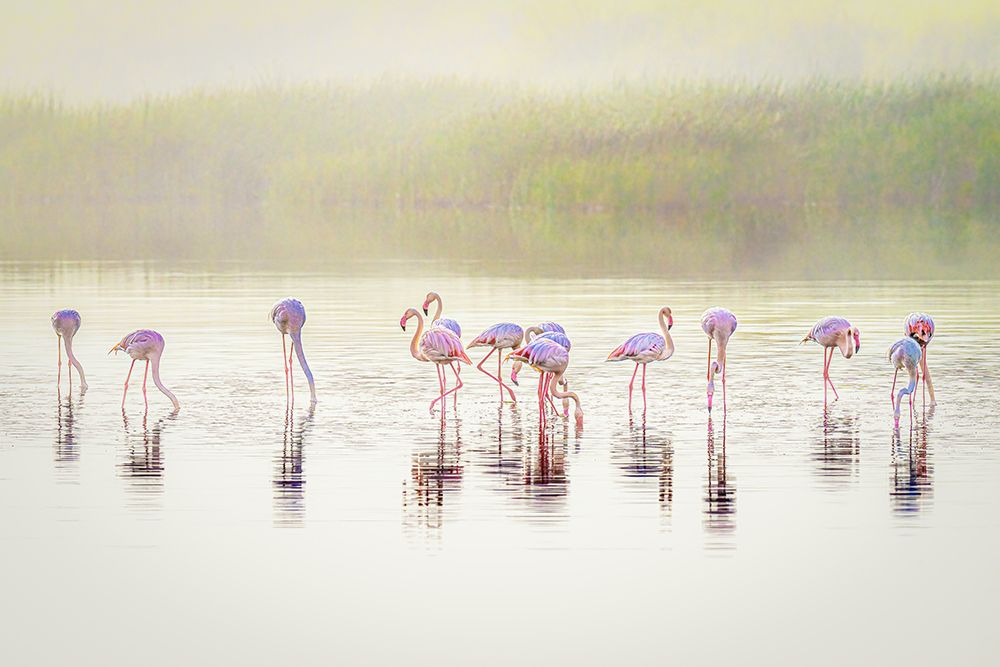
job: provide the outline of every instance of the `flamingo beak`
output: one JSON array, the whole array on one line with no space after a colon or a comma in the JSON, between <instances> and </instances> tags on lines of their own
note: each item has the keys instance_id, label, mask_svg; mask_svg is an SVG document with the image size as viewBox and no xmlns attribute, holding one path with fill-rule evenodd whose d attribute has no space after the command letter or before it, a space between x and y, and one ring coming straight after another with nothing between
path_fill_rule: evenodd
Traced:
<instances>
[{"instance_id":1,"label":"flamingo beak","mask_svg":"<svg viewBox=\"0 0 1000 667\"><path fill-rule=\"evenodd\" d=\"M425 316L429 314L428 306L429 304L425 302L422 306L422 309Z\"/></svg>"},{"instance_id":2,"label":"flamingo beak","mask_svg":"<svg viewBox=\"0 0 1000 667\"><path fill-rule=\"evenodd\" d=\"M672 330L673 322L672 315L668 317L668 332L671 328Z\"/></svg>"},{"instance_id":3,"label":"flamingo beak","mask_svg":"<svg viewBox=\"0 0 1000 667\"><path fill-rule=\"evenodd\" d=\"M405 331L406 323L406 318L404 318L400 320L400 325L402 330Z\"/></svg>"},{"instance_id":4,"label":"flamingo beak","mask_svg":"<svg viewBox=\"0 0 1000 667\"><path fill-rule=\"evenodd\" d=\"M859 352L861 348L860 338L860 334L857 332L854 333L855 348L855 352Z\"/></svg>"}]
</instances>

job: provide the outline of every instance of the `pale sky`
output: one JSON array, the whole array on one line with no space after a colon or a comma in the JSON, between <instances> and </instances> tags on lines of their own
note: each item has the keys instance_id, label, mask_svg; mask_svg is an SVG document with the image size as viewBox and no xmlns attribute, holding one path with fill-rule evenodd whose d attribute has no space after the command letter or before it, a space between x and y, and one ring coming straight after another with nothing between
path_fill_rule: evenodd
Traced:
<instances>
[{"instance_id":1,"label":"pale sky","mask_svg":"<svg viewBox=\"0 0 1000 667\"><path fill-rule=\"evenodd\" d=\"M278 3L249 0L156 0L138 3L119 0L0 0L0 92L51 91L72 100L124 100L145 94L268 81L289 82L367 78L385 75L459 77L550 85L602 84L612 80L708 77L794 79L815 74L878 79L929 72L995 72L1000 64L1000 2L993 0L772 0L766 1L532 0L409 0L284 0Z\"/></svg>"}]
</instances>

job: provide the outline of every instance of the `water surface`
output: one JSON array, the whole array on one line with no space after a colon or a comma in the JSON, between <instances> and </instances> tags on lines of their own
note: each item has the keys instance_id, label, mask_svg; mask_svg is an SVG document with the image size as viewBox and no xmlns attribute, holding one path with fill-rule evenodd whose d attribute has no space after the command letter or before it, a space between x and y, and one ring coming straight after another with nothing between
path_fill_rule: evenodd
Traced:
<instances>
[{"instance_id":1,"label":"water surface","mask_svg":"<svg viewBox=\"0 0 1000 667\"><path fill-rule=\"evenodd\" d=\"M13 664L173 663L218 659L250 665L295 660L357 664L595 664L842 663L890 659L919 664L985 662L997 650L992 611L997 595L1000 453L997 448L997 282L775 283L675 282L653 279L529 279L432 264L385 263L298 272L237 265L217 269L137 264L0 264L0 311L8 315L0 339L0 539L3 597L0 614ZM560 418L539 429L531 371L525 371L517 405L499 403L495 384L470 367L456 408L428 413L437 384L433 368L412 359L398 318L433 288L444 295L445 314L462 322L467 340L496 321L559 320L575 343L568 376L586 412L583 428ZM899 337L902 317L915 308L933 313L938 327L930 357L939 403L935 408L919 399L898 432L892 428L886 348ZM673 307L676 356L648 369L649 410L627 410L628 366L602 363L610 350L632 333L654 329L660 305ZM280 337L266 317L272 302L291 293L309 310L303 345L317 379L319 403L311 410L301 374L296 405L286 407ZM183 404L178 414L150 382L148 411L134 375L124 415L119 402L129 359L105 355L112 343L139 326L158 329L167 340L161 375ZM708 417L704 405L706 339L697 321L708 305L729 306L741 320L730 346L726 406ZM862 330L862 352L851 361L835 356L831 371L842 399L823 408L821 349L797 344L816 318L843 313ZM87 393L56 387L56 348L48 317L62 306L79 308L84 322L74 344L91 384Z\"/></svg>"}]
</instances>

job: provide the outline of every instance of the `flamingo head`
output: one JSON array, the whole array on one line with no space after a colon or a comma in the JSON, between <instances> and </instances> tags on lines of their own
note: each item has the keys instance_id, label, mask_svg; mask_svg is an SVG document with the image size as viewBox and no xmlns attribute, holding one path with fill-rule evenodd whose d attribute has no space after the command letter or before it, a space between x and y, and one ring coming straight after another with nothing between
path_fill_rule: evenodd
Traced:
<instances>
[{"instance_id":1,"label":"flamingo head","mask_svg":"<svg viewBox=\"0 0 1000 667\"><path fill-rule=\"evenodd\" d=\"M422 309L425 316L429 314L429 307L432 302L436 301L440 301L440 296L435 292L428 292L422 305Z\"/></svg>"},{"instance_id":2,"label":"flamingo head","mask_svg":"<svg viewBox=\"0 0 1000 667\"><path fill-rule=\"evenodd\" d=\"M860 331L856 328L852 329L852 333L855 345L855 352L859 352L861 347L860 336Z\"/></svg>"},{"instance_id":3,"label":"flamingo head","mask_svg":"<svg viewBox=\"0 0 1000 667\"><path fill-rule=\"evenodd\" d=\"M407 321L412 317L418 317L419 313L416 309L412 308L408 308L404 313L399 322L402 330L405 331Z\"/></svg>"},{"instance_id":4,"label":"flamingo head","mask_svg":"<svg viewBox=\"0 0 1000 667\"><path fill-rule=\"evenodd\" d=\"M659 313L666 318L667 326L668 331L673 327L672 310L668 307L663 307Z\"/></svg>"}]
</instances>

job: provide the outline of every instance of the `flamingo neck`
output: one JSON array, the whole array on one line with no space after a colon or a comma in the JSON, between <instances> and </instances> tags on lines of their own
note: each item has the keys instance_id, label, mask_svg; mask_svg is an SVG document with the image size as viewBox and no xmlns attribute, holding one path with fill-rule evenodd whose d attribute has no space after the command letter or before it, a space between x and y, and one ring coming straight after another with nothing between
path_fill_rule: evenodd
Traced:
<instances>
[{"instance_id":1,"label":"flamingo neck","mask_svg":"<svg viewBox=\"0 0 1000 667\"><path fill-rule=\"evenodd\" d=\"M419 341L424 329L424 323L423 316L417 311L415 315L418 323L410 344L410 350L411 356L419 361L427 361L426 357L421 352L419 348ZM440 307L438 310L438 315L440 312Z\"/></svg>"},{"instance_id":2,"label":"flamingo neck","mask_svg":"<svg viewBox=\"0 0 1000 667\"><path fill-rule=\"evenodd\" d=\"M314 379L308 364L302 347L301 330L299 330L290 334L292 341L293 348L295 351L301 367L310 387L311 399L314 404L316 401L316 396Z\"/></svg>"},{"instance_id":3,"label":"flamingo neck","mask_svg":"<svg viewBox=\"0 0 1000 667\"><path fill-rule=\"evenodd\" d=\"M537 326L532 326L525 329L524 337L524 341L525 345L529 344L534 336L538 335L542 333L542 329Z\"/></svg>"},{"instance_id":4,"label":"flamingo neck","mask_svg":"<svg viewBox=\"0 0 1000 667\"><path fill-rule=\"evenodd\" d=\"M87 385L83 368L81 363L78 361L73 352L72 345L73 334L63 336L63 341L69 362L76 368L80 376L80 383L82 388L86 389Z\"/></svg>"},{"instance_id":5,"label":"flamingo neck","mask_svg":"<svg viewBox=\"0 0 1000 667\"><path fill-rule=\"evenodd\" d=\"M172 403L175 410L179 410L180 405L176 397L161 381L159 373L159 354L151 357L150 361L152 377L155 385L163 394L167 396Z\"/></svg>"},{"instance_id":6,"label":"flamingo neck","mask_svg":"<svg viewBox=\"0 0 1000 667\"><path fill-rule=\"evenodd\" d=\"M848 359L852 357L854 353L854 343L852 334L850 328L842 331L839 339L838 340L838 347L840 350L843 357Z\"/></svg>"},{"instance_id":7,"label":"flamingo neck","mask_svg":"<svg viewBox=\"0 0 1000 667\"><path fill-rule=\"evenodd\" d=\"M574 401L575 407L575 415L578 420L582 420L583 414L580 400L578 396L575 392L567 391L562 391L557 388L562 379L565 371L565 369L555 374L552 379L550 392L553 397L560 399L570 399Z\"/></svg>"},{"instance_id":8,"label":"flamingo neck","mask_svg":"<svg viewBox=\"0 0 1000 667\"><path fill-rule=\"evenodd\" d=\"M905 387L901 388L897 394L897 397L894 415L898 420L901 408L901 404L903 397L912 393L915 389L918 377L916 369L914 369L909 372L910 383Z\"/></svg>"},{"instance_id":9,"label":"flamingo neck","mask_svg":"<svg viewBox=\"0 0 1000 667\"><path fill-rule=\"evenodd\" d=\"M435 301L436 305L435 309L435 313L431 321L433 322L439 320L441 317L443 309L443 305L441 297L439 295L435 295Z\"/></svg>"},{"instance_id":10,"label":"flamingo neck","mask_svg":"<svg viewBox=\"0 0 1000 667\"><path fill-rule=\"evenodd\" d=\"M658 317L660 326L665 342L665 347L658 360L667 360L672 356L675 350L674 343L670 335L668 325L663 312L661 311Z\"/></svg>"}]
</instances>

